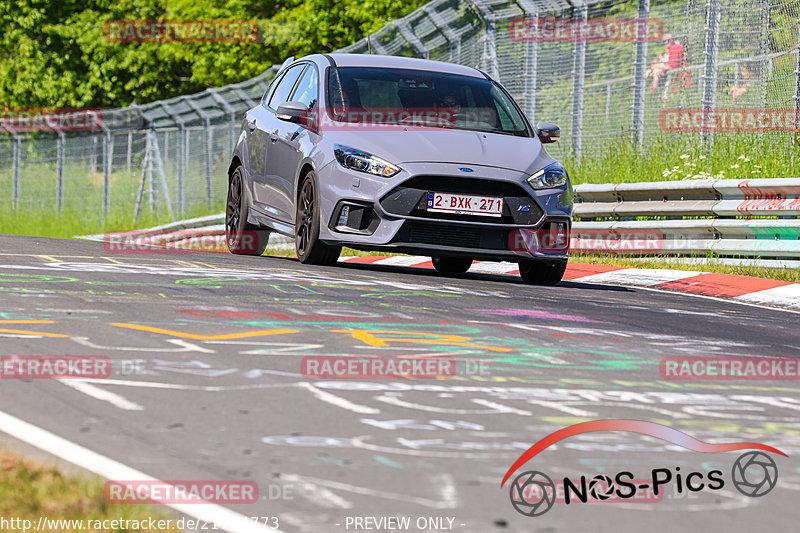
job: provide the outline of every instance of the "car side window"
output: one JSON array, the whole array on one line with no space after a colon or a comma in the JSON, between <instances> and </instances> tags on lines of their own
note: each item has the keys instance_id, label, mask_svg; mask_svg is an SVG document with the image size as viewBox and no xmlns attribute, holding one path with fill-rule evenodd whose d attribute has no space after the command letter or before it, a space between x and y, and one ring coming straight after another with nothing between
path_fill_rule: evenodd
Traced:
<instances>
[{"instance_id":1,"label":"car side window","mask_svg":"<svg viewBox=\"0 0 800 533\"><path fill-rule=\"evenodd\" d=\"M268 107L275 109L280 105L288 101L289 96L295 84L302 73L306 66L304 63L290 68L279 82L268 103Z\"/></svg>"},{"instance_id":2,"label":"car side window","mask_svg":"<svg viewBox=\"0 0 800 533\"><path fill-rule=\"evenodd\" d=\"M318 101L319 81L317 70L314 65L310 65L303 75L291 97L291 101L301 102L311 109L315 107Z\"/></svg>"}]
</instances>

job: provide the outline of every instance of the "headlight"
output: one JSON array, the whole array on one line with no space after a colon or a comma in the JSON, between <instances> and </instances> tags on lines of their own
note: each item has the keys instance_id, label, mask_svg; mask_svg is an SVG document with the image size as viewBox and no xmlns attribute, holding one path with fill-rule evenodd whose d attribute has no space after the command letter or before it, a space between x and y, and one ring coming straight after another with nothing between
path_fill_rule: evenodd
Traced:
<instances>
[{"instance_id":1,"label":"headlight","mask_svg":"<svg viewBox=\"0 0 800 533\"><path fill-rule=\"evenodd\" d=\"M546 189L564 186L567 182L568 178L565 168L559 163L556 162L549 165L535 173L527 179L528 183L535 189Z\"/></svg>"},{"instance_id":2,"label":"headlight","mask_svg":"<svg viewBox=\"0 0 800 533\"><path fill-rule=\"evenodd\" d=\"M365 152L338 144L334 146L334 153L337 160L340 164L346 168L388 178L398 173L401 169L382 159Z\"/></svg>"}]
</instances>

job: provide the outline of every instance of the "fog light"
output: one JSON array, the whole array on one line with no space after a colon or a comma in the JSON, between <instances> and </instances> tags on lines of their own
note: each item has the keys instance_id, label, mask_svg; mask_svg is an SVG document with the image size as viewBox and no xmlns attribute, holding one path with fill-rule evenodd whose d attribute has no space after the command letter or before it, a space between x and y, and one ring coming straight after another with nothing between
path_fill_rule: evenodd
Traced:
<instances>
[{"instance_id":1,"label":"fog light","mask_svg":"<svg viewBox=\"0 0 800 533\"><path fill-rule=\"evenodd\" d=\"M350 210L350 205L346 205L342 207L338 221L337 226L346 226L348 221Z\"/></svg>"}]
</instances>

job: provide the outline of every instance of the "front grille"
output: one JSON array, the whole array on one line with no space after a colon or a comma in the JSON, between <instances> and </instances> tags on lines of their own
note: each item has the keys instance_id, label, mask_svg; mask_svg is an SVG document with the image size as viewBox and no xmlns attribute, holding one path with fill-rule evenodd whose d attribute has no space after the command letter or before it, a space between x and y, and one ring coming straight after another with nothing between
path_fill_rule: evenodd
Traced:
<instances>
[{"instance_id":1,"label":"front grille","mask_svg":"<svg viewBox=\"0 0 800 533\"><path fill-rule=\"evenodd\" d=\"M518 185L510 182L477 178L428 175L415 176L402 183L403 187L425 190L432 190L457 194L470 194L486 196L527 196L526 192Z\"/></svg>"},{"instance_id":2,"label":"front grille","mask_svg":"<svg viewBox=\"0 0 800 533\"><path fill-rule=\"evenodd\" d=\"M416 176L405 181L381 198L380 204L387 213L396 215L441 220L451 220L527 226L536 224L541 218L543 213L537 202L530 197L519 184L476 178L439 176ZM427 195L429 191L457 194L502 197L504 201L503 214L499 217L468 214L459 214L427 211Z\"/></svg>"},{"instance_id":3,"label":"front grille","mask_svg":"<svg viewBox=\"0 0 800 533\"><path fill-rule=\"evenodd\" d=\"M407 221L393 242L397 244L421 244L475 249L498 250L508 250L508 230L496 228L483 228L458 225L429 223L416 221Z\"/></svg>"}]
</instances>

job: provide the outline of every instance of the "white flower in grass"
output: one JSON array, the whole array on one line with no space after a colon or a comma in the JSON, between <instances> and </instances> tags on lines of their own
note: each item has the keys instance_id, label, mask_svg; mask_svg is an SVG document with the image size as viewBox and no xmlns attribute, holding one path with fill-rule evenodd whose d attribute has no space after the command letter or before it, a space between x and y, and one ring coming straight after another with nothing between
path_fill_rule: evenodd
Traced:
<instances>
[{"instance_id":1,"label":"white flower in grass","mask_svg":"<svg viewBox=\"0 0 800 533\"><path fill-rule=\"evenodd\" d=\"M682 154L680 157L681 160L683 160L687 159L691 157L689 154Z\"/></svg>"},{"instance_id":2,"label":"white flower in grass","mask_svg":"<svg viewBox=\"0 0 800 533\"><path fill-rule=\"evenodd\" d=\"M740 165L738 164L734 164L729 167L732 169L738 169Z\"/></svg>"},{"instance_id":3,"label":"white flower in grass","mask_svg":"<svg viewBox=\"0 0 800 533\"><path fill-rule=\"evenodd\" d=\"M704 155L700 155L699 158L701 160L705 160L706 158L706 156Z\"/></svg>"},{"instance_id":4,"label":"white flower in grass","mask_svg":"<svg viewBox=\"0 0 800 533\"><path fill-rule=\"evenodd\" d=\"M745 162L749 162L751 160L748 158L743 154L736 158Z\"/></svg>"}]
</instances>

